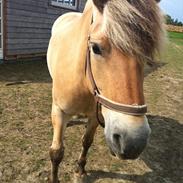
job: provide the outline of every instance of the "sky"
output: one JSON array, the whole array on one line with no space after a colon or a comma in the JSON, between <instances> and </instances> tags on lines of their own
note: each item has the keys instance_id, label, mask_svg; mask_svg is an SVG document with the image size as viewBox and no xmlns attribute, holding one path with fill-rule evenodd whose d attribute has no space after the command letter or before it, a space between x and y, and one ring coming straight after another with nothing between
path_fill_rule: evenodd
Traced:
<instances>
[{"instance_id":1,"label":"sky","mask_svg":"<svg viewBox=\"0 0 183 183\"><path fill-rule=\"evenodd\" d=\"M165 14L169 14L172 18L176 19L176 17L179 21L183 22L183 0L161 0L160 5L161 8Z\"/></svg>"}]
</instances>

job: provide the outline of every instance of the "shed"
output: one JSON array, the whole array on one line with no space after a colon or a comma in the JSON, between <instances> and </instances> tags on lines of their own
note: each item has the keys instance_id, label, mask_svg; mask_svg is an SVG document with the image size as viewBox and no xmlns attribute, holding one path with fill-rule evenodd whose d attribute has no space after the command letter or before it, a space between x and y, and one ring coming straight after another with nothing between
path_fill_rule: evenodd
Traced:
<instances>
[{"instance_id":1,"label":"shed","mask_svg":"<svg viewBox=\"0 0 183 183\"><path fill-rule=\"evenodd\" d=\"M67 12L72 11L82 11L84 7L86 0L0 0L0 26L1 24L0 33L0 59L7 60L29 57L41 56L46 55L47 48L51 33L51 28L55 20L61 15Z\"/></svg>"}]
</instances>

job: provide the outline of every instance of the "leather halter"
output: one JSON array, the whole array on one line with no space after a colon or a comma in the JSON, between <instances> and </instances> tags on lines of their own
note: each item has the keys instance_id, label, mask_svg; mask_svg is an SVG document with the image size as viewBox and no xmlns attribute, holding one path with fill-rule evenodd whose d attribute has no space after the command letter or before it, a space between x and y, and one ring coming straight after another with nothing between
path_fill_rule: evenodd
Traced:
<instances>
[{"instance_id":1,"label":"leather halter","mask_svg":"<svg viewBox=\"0 0 183 183\"><path fill-rule=\"evenodd\" d=\"M98 111L100 106L102 105L111 110L113 110L122 113L130 115L139 116L144 115L147 111L147 106L145 105L128 105L115 102L107 98L100 94L100 92L97 86L93 75L91 66L90 49L89 45L90 41L90 35L88 38L87 54L86 63L86 73L88 73L88 75L92 88L92 93L94 96L97 106L96 113L97 111L97 117L99 124L103 127L104 127L104 123L103 123L99 120Z\"/></svg>"}]
</instances>

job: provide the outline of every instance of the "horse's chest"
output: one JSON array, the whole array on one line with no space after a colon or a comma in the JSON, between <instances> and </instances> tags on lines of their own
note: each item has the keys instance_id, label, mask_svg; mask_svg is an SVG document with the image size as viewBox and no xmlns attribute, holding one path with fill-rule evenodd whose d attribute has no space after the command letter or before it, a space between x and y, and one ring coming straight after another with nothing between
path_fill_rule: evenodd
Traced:
<instances>
[{"instance_id":1,"label":"horse's chest","mask_svg":"<svg viewBox=\"0 0 183 183\"><path fill-rule=\"evenodd\" d=\"M76 85L72 85L72 87L64 86L66 85L61 85L60 87L54 88L54 98L61 108L66 112L71 114L82 113L87 113L92 110L93 110L94 106L94 102L93 98L91 94L87 92L82 88L77 87Z\"/></svg>"}]
</instances>

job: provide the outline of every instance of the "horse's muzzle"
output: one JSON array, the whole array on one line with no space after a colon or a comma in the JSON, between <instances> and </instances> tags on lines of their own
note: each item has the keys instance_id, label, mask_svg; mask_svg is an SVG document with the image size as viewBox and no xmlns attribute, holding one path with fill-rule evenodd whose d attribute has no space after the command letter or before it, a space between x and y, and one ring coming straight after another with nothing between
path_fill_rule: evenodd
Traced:
<instances>
[{"instance_id":1,"label":"horse's muzzle","mask_svg":"<svg viewBox=\"0 0 183 183\"><path fill-rule=\"evenodd\" d=\"M115 154L118 158L123 159L134 159L138 158L146 146L148 141L149 136L151 131L149 126L148 123L146 116L137 116L139 117L122 114L112 111L109 110L108 112L103 114L105 121L105 133L106 141L113 155Z\"/></svg>"},{"instance_id":2,"label":"horse's muzzle","mask_svg":"<svg viewBox=\"0 0 183 183\"><path fill-rule=\"evenodd\" d=\"M119 135L115 134L113 138L112 144L112 148L115 155L120 159L134 159L138 158L141 153L144 149L147 143L147 138L133 139L124 139L127 137L122 137Z\"/></svg>"}]
</instances>

